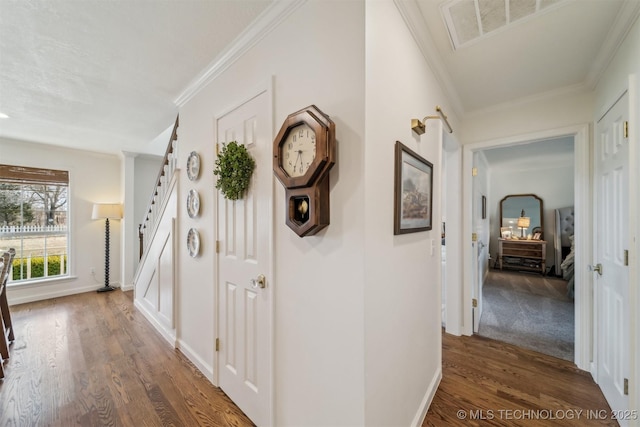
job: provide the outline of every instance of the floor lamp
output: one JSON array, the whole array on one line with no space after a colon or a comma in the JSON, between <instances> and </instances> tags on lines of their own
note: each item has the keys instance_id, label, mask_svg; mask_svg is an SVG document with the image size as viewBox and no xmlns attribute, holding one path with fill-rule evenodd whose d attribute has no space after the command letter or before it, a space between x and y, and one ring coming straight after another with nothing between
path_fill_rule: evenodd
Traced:
<instances>
[{"instance_id":1,"label":"floor lamp","mask_svg":"<svg viewBox=\"0 0 640 427\"><path fill-rule=\"evenodd\" d=\"M105 281L104 286L98 289L97 292L108 292L116 289L109 285L109 219L122 219L122 206L119 204L101 204L95 203L93 207L92 219L96 220L99 219L105 219Z\"/></svg>"}]
</instances>

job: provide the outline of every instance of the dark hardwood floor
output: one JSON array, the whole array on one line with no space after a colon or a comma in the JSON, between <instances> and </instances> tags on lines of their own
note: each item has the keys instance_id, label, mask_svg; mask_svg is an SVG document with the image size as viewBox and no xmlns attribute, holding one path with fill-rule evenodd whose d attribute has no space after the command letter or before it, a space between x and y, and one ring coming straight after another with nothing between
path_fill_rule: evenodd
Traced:
<instances>
[{"instance_id":1,"label":"dark hardwood floor","mask_svg":"<svg viewBox=\"0 0 640 427\"><path fill-rule=\"evenodd\" d=\"M443 378L422 426L570 426L619 425L612 419L610 409L600 390L587 372L580 370L571 362L479 336L459 337L443 334Z\"/></svg>"},{"instance_id":2,"label":"dark hardwood floor","mask_svg":"<svg viewBox=\"0 0 640 427\"><path fill-rule=\"evenodd\" d=\"M71 426L75 425L162 426L252 426L251 421L218 389L212 385L180 352L172 349L133 306L131 293L117 291L104 294L89 293L14 306L12 312L16 334L9 361L5 363L6 377L0 384L0 426ZM609 409L601 393L588 374L576 369L572 363L480 337L455 337L445 334L443 340L443 380L426 417L423 426L488 425L514 426L563 425L616 425L609 416ZM535 421L521 418L536 415L528 410L556 419ZM558 420L559 415L575 418Z\"/></svg>"},{"instance_id":3,"label":"dark hardwood floor","mask_svg":"<svg viewBox=\"0 0 640 427\"><path fill-rule=\"evenodd\" d=\"M12 346L9 361L5 363L5 380L0 382L0 426L56 426L89 425L110 426L253 426L251 422L220 389L214 387L178 350L173 350L133 306L131 292L116 291L108 293L88 293L11 307L16 339Z\"/></svg>"}]
</instances>

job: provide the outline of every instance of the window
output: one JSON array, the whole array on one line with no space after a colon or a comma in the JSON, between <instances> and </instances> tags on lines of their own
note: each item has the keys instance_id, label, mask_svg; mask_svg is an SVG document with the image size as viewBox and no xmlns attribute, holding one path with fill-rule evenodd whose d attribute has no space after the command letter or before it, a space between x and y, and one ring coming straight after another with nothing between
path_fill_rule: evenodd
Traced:
<instances>
[{"instance_id":1,"label":"window","mask_svg":"<svg viewBox=\"0 0 640 427\"><path fill-rule=\"evenodd\" d=\"M13 264L12 273L9 277L9 282L22 282L54 277L67 276L69 263L68 190L68 172L64 171L5 165L0 164L0 248L15 248L16 254Z\"/></svg>"}]
</instances>

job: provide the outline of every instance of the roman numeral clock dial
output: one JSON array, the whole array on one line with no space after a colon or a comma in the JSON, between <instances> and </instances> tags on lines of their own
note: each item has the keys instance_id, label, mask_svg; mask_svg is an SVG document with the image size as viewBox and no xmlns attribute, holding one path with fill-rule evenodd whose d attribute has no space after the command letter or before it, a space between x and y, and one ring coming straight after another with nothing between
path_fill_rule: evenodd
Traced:
<instances>
[{"instance_id":1,"label":"roman numeral clock dial","mask_svg":"<svg viewBox=\"0 0 640 427\"><path fill-rule=\"evenodd\" d=\"M335 123L313 104L288 116L275 139L273 145L274 161L273 165L274 173L285 188L287 208L286 224L301 237L312 235L329 225L329 171L335 163Z\"/></svg>"}]
</instances>

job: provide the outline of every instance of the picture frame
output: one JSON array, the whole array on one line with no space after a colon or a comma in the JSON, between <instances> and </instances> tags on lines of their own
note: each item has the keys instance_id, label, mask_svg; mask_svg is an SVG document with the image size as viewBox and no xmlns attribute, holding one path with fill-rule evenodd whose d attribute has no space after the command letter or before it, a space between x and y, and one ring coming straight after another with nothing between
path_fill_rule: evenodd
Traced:
<instances>
[{"instance_id":1,"label":"picture frame","mask_svg":"<svg viewBox=\"0 0 640 427\"><path fill-rule=\"evenodd\" d=\"M532 240L541 240L541 233L538 232L533 234Z\"/></svg>"},{"instance_id":2,"label":"picture frame","mask_svg":"<svg viewBox=\"0 0 640 427\"><path fill-rule=\"evenodd\" d=\"M432 230L433 198L433 164L400 142L396 140L395 149L394 203L394 235Z\"/></svg>"},{"instance_id":3,"label":"picture frame","mask_svg":"<svg viewBox=\"0 0 640 427\"><path fill-rule=\"evenodd\" d=\"M501 230L501 238L504 239L508 239L512 238L512 230L508 227L501 227L500 232Z\"/></svg>"}]
</instances>

